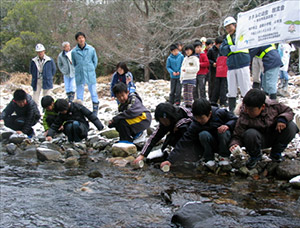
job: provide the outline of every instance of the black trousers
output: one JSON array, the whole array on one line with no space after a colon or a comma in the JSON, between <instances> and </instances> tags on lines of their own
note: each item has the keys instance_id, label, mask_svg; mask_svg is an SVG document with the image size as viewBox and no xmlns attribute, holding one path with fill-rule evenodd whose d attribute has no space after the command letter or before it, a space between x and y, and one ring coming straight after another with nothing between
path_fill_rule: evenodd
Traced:
<instances>
[{"instance_id":1,"label":"black trousers","mask_svg":"<svg viewBox=\"0 0 300 228\"><path fill-rule=\"evenodd\" d=\"M211 98L210 102L211 101L213 103L217 103L220 98L220 105L225 105L227 100L227 95L226 97L227 89L227 78L225 77L216 77L214 80L214 86Z\"/></svg>"},{"instance_id":2,"label":"black trousers","mask_svg":"<svg viewBox=\"0 0 300 228\"><path fill-rule=\"evenodd\" d=\"M9 128L16 131L22 131L22 130L24 126L26 121L28 121L25 117L21 117L16 115L11 115L13 116L8 116L4 118L4 125ZM22 132L28 135L32 135L34 131L32 130L34 129L30 128L28 132ZM33 126L38 122L39 118L36 117L32 123L31 127L32 125Z\"/></svg>"},{"instance_id":3,"label":"black trousers","mask_svg":"<svg viewBox=\"0 0 300 228\"><path fill-rule=\"evenodd\" d=\"M255 157L259 155L261 153L260 150L265 148L272 147L271 153L276 154L283 152L289 142L294 138L296 134L299 130L295 123L291 121L287 124L287 125L285 129L279 133L275 128L271 128L269 129L264 133L262 133L255 129L251 128L245 131L242 137L243 139L243 144L246 148L247 153L251 156Z\"/></svg>"},{"instance_id":4,"label":"black trousers","mask_svg":"<svg viewBox=\"0 0 300 228\"><path fill-rule=\"evenodd\" d=\"M197 75L196 80L196 86L194 88L193 92L193 96L194 100L200 98L206 98L206 93L205 89L206 81L205 75Z\"/></svg>"},{"instance_id":5,"label":"black trousers","mask_svg":"<svg viewBox=\"0 0 300 228\"><path fill-rule=\"evenodd\" d=\"M68 121L68 122L64 124L64 134L69 138L67 139L71 142L79 142L83 139L87 137L88 133L88 127L84 124L78 121Z\"/></svg>"}]
</instances>

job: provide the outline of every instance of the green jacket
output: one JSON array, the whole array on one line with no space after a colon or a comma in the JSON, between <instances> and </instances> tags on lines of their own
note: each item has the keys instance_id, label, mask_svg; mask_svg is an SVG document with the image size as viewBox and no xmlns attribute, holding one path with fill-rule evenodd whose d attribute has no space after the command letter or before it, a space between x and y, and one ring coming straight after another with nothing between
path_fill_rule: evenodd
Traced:
<instances>
[{"instance_id":1,"label":"green jacket","mask_svg":"<svg viewBox=\"0 0 300 228\"><path fill-rule=\"evenodd\" d=\"M47 122L47 117L50 116L57 116L58 114L58 113L54 111L50 111L46 110L45 111L43 118L43 125L46 132L50 127Z\"/></svg>"}]
</instances>

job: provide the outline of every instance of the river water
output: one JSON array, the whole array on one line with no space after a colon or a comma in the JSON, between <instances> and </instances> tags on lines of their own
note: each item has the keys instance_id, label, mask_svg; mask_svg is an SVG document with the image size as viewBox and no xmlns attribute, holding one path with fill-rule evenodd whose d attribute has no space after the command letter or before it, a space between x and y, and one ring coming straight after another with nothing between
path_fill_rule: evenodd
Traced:
<instances>
[{"instance_id":1,"label":"river water","mask_svg":"<svg viewBox=\"0 0 300 228\"><path fill-rule=\"evenodd\" d=\"M1 152L1 167L0 171L1 177L1 227L71 227L136 227L178 227L171 223L172 216L181 206L190 201L196 201L216 205L218 213L216 220L222 218L223 224L207 226L207 223L202 227L300 227L300 191L286 186L286 181L282 181L267 179L254 180L235 176L224 176L212 174L200 175L195 169L186 167L174 168L171 172L166 174L151 165L142 170L135 170L130 167L119 168L112 165L103 159L96 163L88 159L82 159L79 168L65 168L61 163L34 163L28 164L9 158L5 152ZM92 170L98 170L103 176L98 178L89 178L88 173Z\"/></svg>"}]
</instances>

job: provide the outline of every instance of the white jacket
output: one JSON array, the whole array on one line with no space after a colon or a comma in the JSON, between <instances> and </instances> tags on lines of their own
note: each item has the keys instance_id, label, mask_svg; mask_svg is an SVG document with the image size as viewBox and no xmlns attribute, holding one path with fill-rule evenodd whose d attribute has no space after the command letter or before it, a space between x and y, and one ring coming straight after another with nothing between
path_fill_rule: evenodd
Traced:
<instances>
[{"instance_id":1,"label":"white jacket","mask_svg":"<svg viewBox=\"0 0 300 228\"><path fill-rule=\"evenodd\" d=\"M290 58L290 52L292 52L296 50L294 46L295 45L291 45L287 43L280 43L278 47L279 52L281 56L281 60L283 64L283 66L279 69L283 71L288 71L289 64Z\"/></svg>"},{"instance_id":2,"label":"white jacket","mask_svg":"<svg viewBox=\"0 0 300 228\"><path fill-rule=\"evenodd\" d=\"M199 59L197 56L193 55L191 56L186 56L183 61L182 63L181 70L181 74L180 81L182 84L183 80L191 80L196 79L197 73L198 72L200 68L200 64ZM185 72L182 71L185 70Z\"/></svg>"}]
</instances>

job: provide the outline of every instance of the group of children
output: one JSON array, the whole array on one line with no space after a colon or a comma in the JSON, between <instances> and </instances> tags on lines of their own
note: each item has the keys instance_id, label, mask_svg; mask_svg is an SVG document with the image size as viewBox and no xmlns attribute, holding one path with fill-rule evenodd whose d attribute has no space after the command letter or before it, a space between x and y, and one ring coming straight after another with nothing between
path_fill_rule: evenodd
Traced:
<instances>
[{"instance_id":1,"label":"group of children","mask_svg":"<svg viewBox=\"0 0 300 228\"><path fill-rule=\"evenodd\" d=\"M261 89L250 89L245 95L238 117L226 109L213 106L204 98L197 99L193 102L191 110L185 107L173 105L168 102L159 104L156 108L154 115L159 124L157 128L145 143L139 156L134 160L135 164L148 156L152 148L166 135L162 148L164 160L161 164L170 166L177 162L203 159L207 167L215 167L215 152L219 155L218 160L220 165L230 164L230 155L238 147L245 147L246 151L250 157L246 164L248 168L254 168L262 158L261 149L271 147L270 159L279 163L282 159L281 154L290 142L299 131L297 125L292 121L294 114L291 108L274 100L270 100ZM51 96L44 96L41 103L45 111L43 119L46 140L51 141L53 136L57 133L64 132L70 142L78 142L87 137L90 120L100 131L104 127L96 115L81 104L63 99L54 100ZM126 83L120 82L113 87L113 92L119 103L119 113L109 122L108 127L115 128L119 133L120 143L134 144L136 139L150 126L152 118L150 111L145 108L139 95L135 92L130 93ZM18 133L24 133L31 137L35 134L32 128L39 120L40 114L36 104L24 90L19 89L14 92L14 98L3 111L0 118L4 120L4 124ZM173 149L169 154L164 150L170 145Z\"/></svg>"}]
</instances>

